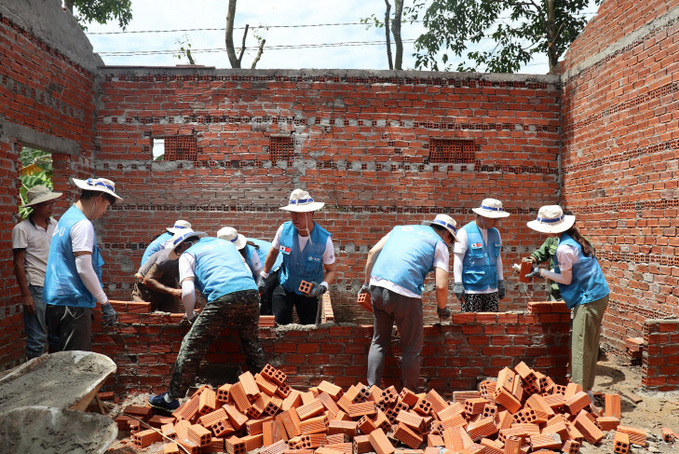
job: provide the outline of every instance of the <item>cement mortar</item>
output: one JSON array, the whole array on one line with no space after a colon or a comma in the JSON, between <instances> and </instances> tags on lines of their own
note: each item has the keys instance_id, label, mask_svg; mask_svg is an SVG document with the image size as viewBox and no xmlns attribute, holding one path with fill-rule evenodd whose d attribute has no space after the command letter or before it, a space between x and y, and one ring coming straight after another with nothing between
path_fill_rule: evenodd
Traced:
<instances>
[{"instance_id":1,"label":"cement mortar","mask_svg":"<svg viewBox=\"0 0 679 454\"><path fill-rule=\"evenodd\" d=\"M77 411L39 406L16 408L7 412L0 413L0 454L15 454L19 453L44 454L64 453L75 454L90 454L103 453L113 442L116 438L118 431L116 424L110 419L102 415Z\"/></svg>"},{"instance_id":2,"label":"cement mortar","mask_svg":"<svg viewBox=\"0 0 679 454\"><path fill-rule=\"evenodd\" d=\"M116 370L116 365L111 359L98 353L78 351L52 353L36 358L15 369L0 380L0 411L5 412L17 407L32 406L38 405L63 409L77 409L82 410L87 406L106 378Z\"/></svg>"}]
</instances>

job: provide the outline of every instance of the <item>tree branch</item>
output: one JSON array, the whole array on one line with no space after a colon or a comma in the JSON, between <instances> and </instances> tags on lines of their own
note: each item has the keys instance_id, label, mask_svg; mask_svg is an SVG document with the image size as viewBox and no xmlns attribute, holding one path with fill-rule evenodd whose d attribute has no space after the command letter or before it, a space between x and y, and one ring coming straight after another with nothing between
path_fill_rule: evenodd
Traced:
<instances>
[{"instance_id":1,"label":"tree branch","mask_svg":"<svg viewBox=\"0 0 679 454\"><path fill-rule=\"evenodd\" d=\"M255 69L256 65L260 59L263 53L263 49L266 41L266 39L261 39L258 52L251 66L251 69Z\"/></svg>"},{"instance_id":2,"label":"tree branch","mask_svg":"<svg viewBox=\"0 0 679 454\"><path fill-rule=\"evenodd\" d=\"M249 24L246 24L242 40L242 45L238 59L239 69L241 66L242 58L244 54L246 46L246 39L249 28Z\"/></svg>"}]
</instances>

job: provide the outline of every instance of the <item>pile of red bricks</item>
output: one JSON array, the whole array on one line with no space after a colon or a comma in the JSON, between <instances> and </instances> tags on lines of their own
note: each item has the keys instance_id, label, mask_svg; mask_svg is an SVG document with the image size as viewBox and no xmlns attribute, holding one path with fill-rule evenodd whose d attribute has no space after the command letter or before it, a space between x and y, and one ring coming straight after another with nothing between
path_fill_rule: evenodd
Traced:
<instances>
[{"instance_id":1,"label":"pile of red bricks","mask_svg":"<svg viewBox=\"0 0 679 454\"><path fill-rule=\"evenodd\" d=\"M304 392L291 389L283 372L267 364L260 374L243 373L235 384L225 384L216 390L204 385L170 416L152 416L151 408L133 407L124 411L159 429L144 429L137 420L124 415L117 417L119 428L132 432L134 444L140 449L165 439L164 453L205 453L226 451L230 454L242 454L259 448L261 454L358 454L374 451L378 454L393 454L397 451L410 453L439 454L439 447L444 447L452 453L469 454L578 453L582 442L599 443L608 431L615 431L614 450L615 454L627 454L631 444L646 446L646 431L619 425L621 413L620 395L605 395L605 409L592 405L589 396L576 384L560 385L521 362L514 369L504 368L494 381L482 381L478 391L454 392L450 402L433 390L421 395L404 388L399 394L394 387L383 389L354 384L346 390L326 381Z\"/></svg>"}]
</instances>

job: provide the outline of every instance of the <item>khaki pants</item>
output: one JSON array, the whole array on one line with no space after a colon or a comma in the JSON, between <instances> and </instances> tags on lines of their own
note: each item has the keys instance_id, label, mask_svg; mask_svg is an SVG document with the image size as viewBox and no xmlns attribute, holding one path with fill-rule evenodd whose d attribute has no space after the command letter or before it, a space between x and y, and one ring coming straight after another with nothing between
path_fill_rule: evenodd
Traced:
<instances>
[{"instance_id":1,"label":"khaki pants","mask_svg":"<svg viewBox=\"0 0 679 454\"><path fill-rule=\"evenodd\" d=\"M594 384L595 379L601 331L601 324L609 299L608 295L603 298L589 303L577 306L573 308L571 348L571 366L572 382L580 384L585 391L591 390Z\"/></svg>"}]
</instances>

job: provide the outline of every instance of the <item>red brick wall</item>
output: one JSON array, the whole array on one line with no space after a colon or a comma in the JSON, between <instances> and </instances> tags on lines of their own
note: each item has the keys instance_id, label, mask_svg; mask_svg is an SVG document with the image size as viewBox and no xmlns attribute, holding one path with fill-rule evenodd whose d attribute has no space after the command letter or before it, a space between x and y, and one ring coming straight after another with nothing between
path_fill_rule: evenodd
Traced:
<instances>
[{"instance_id":1,"label":"red brick wall","mask_svg":"<svg viewBox=\"0 0 679 454\"><path fill-rule=\"evenodd\" d=\"M487 195L502 199L512 216L501 224L508 292L501 309L524 309L534 292L537 300L545 299L544 285L519 289L510 266L543 240L524 226L541 204L558 201L559 102L561 89L552 76L538 77L458 74L400 73L401 77L381 71L263 71L192 69L132 69L105 68L97 120L97 172L113 177L126 201L105 219L105 277L114 298L126 299L144 246L164 227L178 218L190 219L194 227L213 234L224 225L233 225L246 235L270 240L287 215L279 210L294 187L307 188L315 199L326 202L326 208L317 214L317 221L332 233L338 253L338 282L332 293L339 321L354 321L365 313L355 311L353 302L359 287L368 249L396 224L418 223L440 212L451 213L461 225L474 219L472 211ZM194 135L198 143L195 161L151 163L151 136ZM432 139L469 139L479 148L472 163L428 164L429 146ZM292 137L295 149L292 163L272 164L268 148L272 137ZM427 321L435 321L434 304L427 304ZM431 290L424 301L433 301Z\"/></svg>"},{"instance_id":2,"label":"red brick wall","mask_svg":"<svg viewBox=\"0 0 679 454\"><path fill-rule=\"evenodd\" d=\"M642 337L646 320L679 315L679 262L676 251L678 246L679 134L676 117L679 95L677 76L679 70L679 2L637 2L605 1L598 15L571 47L563 64L563 149L561 161L563 173L563 200L578 218L577 223L598 249L598 256L612 291L609 308L604 320L606 342L623 352L626 337Z\"/></svg>"},{"instance_id":3,"label":"red brick wall","mask_svg":"<svg viewBox=\"0 0 679 454\"><path fill-rule=\"evenodd\" d=\"M530 306L531 312L470 314L455 314L451 325L425 327L420 387L446 392L475 389L483 377L495 377L502 368L524 361L531 367L564 385L569 353L568 347L570 315L565 304L539 303ZM366 383L367 359L372 333L372 325L333 326L324 325L316 329L302 328L260 328L260 340L268 361L288 375L288 383L301 389L316 385L324 379L344 387L360 382ZM117 373L108 380L106 387L120 394L165 391L169 385L172 368L187 328L178 324L182 315L170 315L122 313L114 337L100 330L97 318L94 350L112 358L118 366ZM237 333L228 327L211 348L206 360L212 365L239 365L245 370L245 363ZM400 387L401 368L397 358L401 354L399 340L394 336L383 376L383 385Z\"/></svg>"},{"instance_id":4,"label":"red brick wall","mask_svg":"<svg viewBox=\"0 0 679 454\"><path fill-rule=\"evenodd\" d=\"M4 251L0 258L1 287L0 306L0 367L4 368L17 363L25 354L25 342L20 295L12 269L11 230L18 221L20 152L22 144L54 152L54 183L57 190L66 192L66 196L59 201L55 212L62 213L69 204L73 194L67 181L68 176L82 175L91 164L91 152L93 147L94 101L94 88L93 75L52 47L49 43L35 37L3 15L0 19L0 113L0 207L0 250ZM68 150L62 149L67 145L72 147Z\"/></svg>"},{"instance_id":5,"label":"red brick wall","mask_svg":"<svg viewBox=\"0 0 679 454\"><path fill-rule=\"evenodd\" d=\"M647 344L643 354L643 386L649 389L664 391L673 391L679 389L679 319L655 320L646 320L644 328L644 339Z\"/></svg>"}]
</instances>

